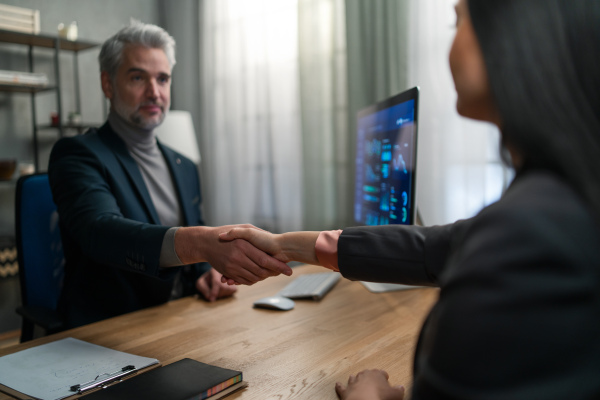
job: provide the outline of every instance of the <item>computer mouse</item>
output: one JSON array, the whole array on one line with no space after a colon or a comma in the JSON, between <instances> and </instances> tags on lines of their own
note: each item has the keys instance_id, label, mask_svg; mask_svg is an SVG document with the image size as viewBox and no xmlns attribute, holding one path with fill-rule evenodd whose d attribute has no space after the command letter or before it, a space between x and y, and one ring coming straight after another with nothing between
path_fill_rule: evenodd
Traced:
<instances>
[{"instance_id":1,"label":"computer mouse","mask_svg":"<svg viewBox=\"0 0 600 400\"><path fill-rule=\"evenodd\" d=\"M293 309L295 305L294 301L288 298L279 296L270 296L256 300L253 304L255 308L263 308L277 310L285 311Z\"/></svg>"}]
</instances>

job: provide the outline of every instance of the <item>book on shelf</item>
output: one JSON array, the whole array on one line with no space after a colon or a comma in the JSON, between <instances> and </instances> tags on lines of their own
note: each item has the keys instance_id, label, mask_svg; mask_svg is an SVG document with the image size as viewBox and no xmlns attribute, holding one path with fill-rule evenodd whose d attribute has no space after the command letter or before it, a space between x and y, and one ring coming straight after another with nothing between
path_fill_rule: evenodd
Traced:
<instances>
[{"instance_id":1,"label":"book on shelf","mask_svg":"<svg viewBox=\"0 0 600 400\"><path fill-rule=\"evenodd\" d=\"M0 84L7 85L23 85L44 87L48 85L48 79L45 73L33 73L18 71L0 70Z\"/></svg>"},{"instance_id":2,"label":"book on shelf","mask_svg":"<svg viewBox=\"0 0 600 400\"><path fill-rule=\"evenodd\" d=\"M26 8L2 4L0 4L0 29L31 34L40 34L40 11Z\"/></svg>"}]
</instances>

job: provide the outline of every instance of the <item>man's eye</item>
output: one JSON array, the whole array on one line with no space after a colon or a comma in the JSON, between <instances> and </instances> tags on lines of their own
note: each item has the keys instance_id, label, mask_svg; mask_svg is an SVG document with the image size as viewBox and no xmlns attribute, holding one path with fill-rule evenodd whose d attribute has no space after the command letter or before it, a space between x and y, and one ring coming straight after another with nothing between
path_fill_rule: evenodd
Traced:
<instances>
[{"instance_id":1,"label":"man's eye","mask_svg":"<svg viewBox=\"0 0 600 400\"><path fill-rule=\"evenodd\" d=\"M135 82L142 81L143 78L141 76L133 75L131 78L131 80Z\"/></svg>"},{"instance_id":2,"label":"man's eye","mask_svg":"<svg viewBox=\"0 0 600 400\"><path fill-rule=\"evenodd\" d=\"M161 83L168 83L169 81L169 77L159 77L158 80Z\"/></svg>"}]
</instances>

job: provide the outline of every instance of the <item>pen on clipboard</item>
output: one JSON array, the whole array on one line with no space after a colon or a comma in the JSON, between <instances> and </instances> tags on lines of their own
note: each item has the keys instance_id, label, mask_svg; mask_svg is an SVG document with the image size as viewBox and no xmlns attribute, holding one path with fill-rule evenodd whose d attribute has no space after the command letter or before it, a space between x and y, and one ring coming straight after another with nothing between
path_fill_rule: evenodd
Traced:
<instances>
[{"instance_id":1,"label":"pen on clipboard","mask_svg":"<svg viewBox=\"0 0 600 400\"><path fill-rule=\"evenodd\" d=\"M128 365L113 373L107 374L98 375L94 380L81 384L72 385L69 389L73 392L76 392L80 394L91 389L93 389L115 381L128 375L133 374L137 372L134 365ZM99 379L98 378L105 375L107 375L105 378Z\"/></svg>"}]
</instances>

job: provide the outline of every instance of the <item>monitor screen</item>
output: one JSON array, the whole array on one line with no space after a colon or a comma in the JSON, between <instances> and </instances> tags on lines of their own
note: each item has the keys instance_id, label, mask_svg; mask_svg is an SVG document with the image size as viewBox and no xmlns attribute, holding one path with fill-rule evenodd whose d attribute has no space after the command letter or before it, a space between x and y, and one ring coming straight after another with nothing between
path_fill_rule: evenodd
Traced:
<instances>
[{"instance_id":1,"label":"monitor screen","mask_svg":"<svg viewBox=\"0 0 600 400\"><path fill-rule=\"evenodd\" d=\"M418 104L419 88L415 87L358 112L357 119L357 139L355 169L354 223L363 225L414 224L416 213L415 198L416 158L418 115Z\"/></svg>"}]
</instances>

